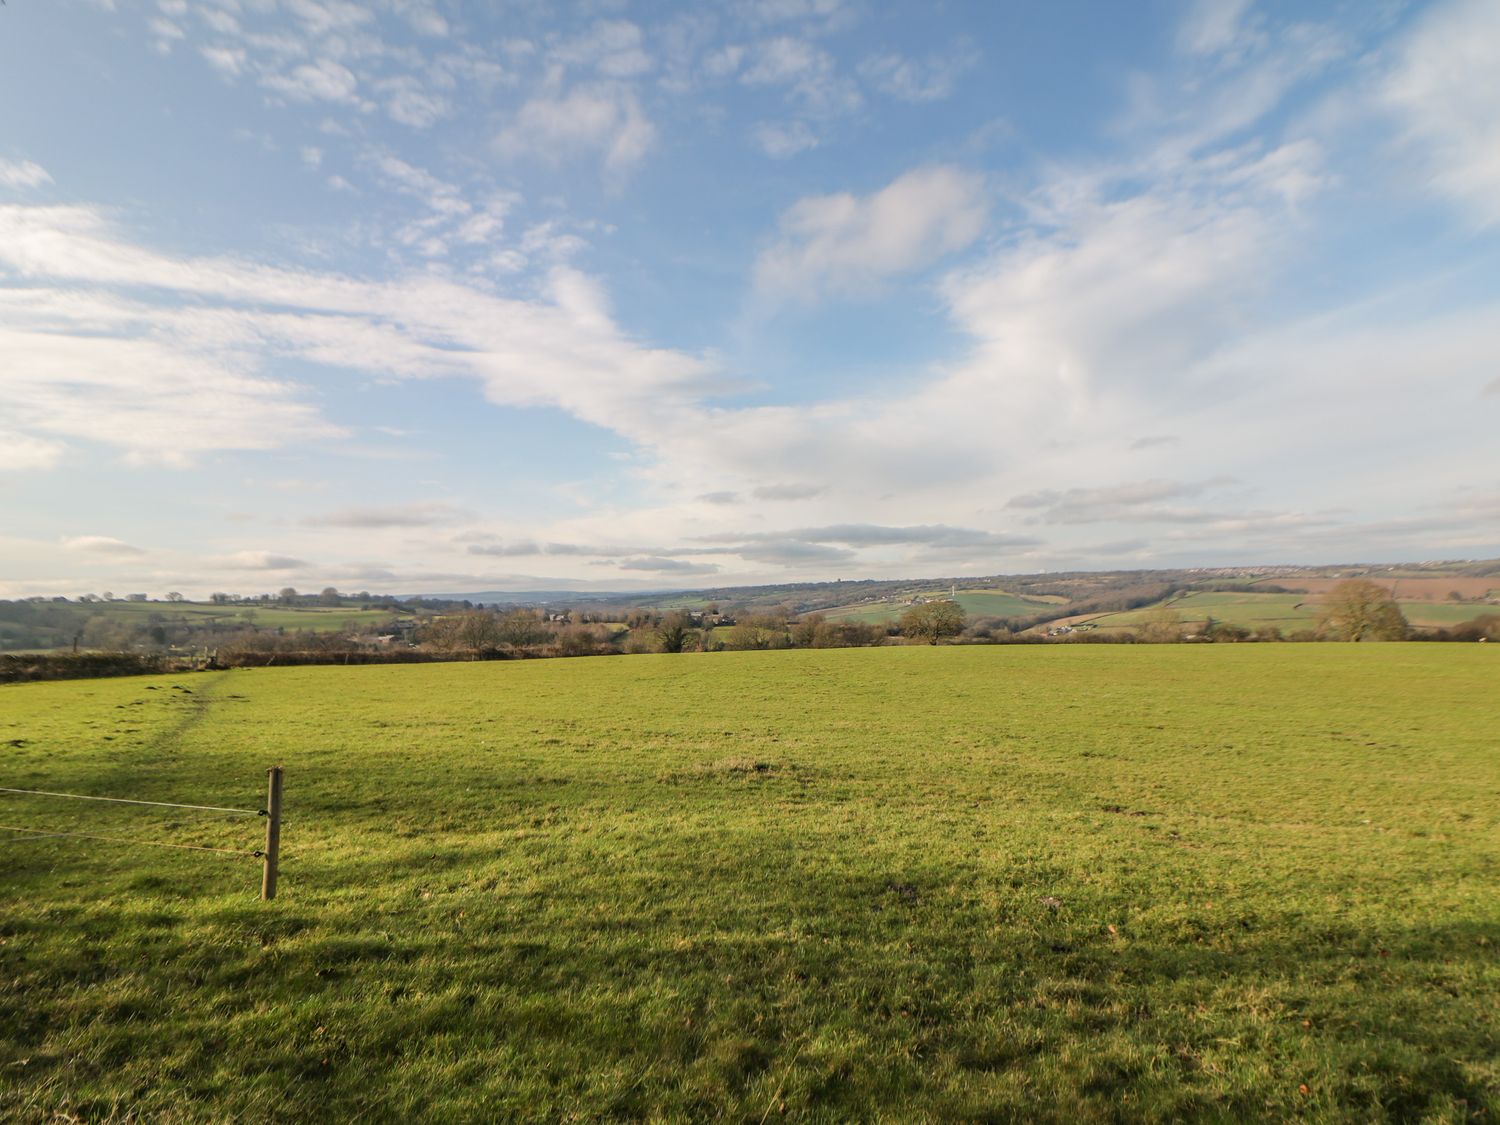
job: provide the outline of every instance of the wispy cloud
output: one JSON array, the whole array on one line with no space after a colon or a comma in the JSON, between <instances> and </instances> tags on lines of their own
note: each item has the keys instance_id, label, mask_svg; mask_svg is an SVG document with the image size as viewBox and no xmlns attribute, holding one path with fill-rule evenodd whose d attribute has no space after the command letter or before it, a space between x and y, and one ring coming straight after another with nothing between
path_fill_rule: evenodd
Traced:
<instances>
[{"instance_id":1,"label":"wispy cloud","mask_svg":"<svg viewBox=\"0 0 1500 1125\"><path fill-rule=\"evenodd\" d=\"M635 94L626 88L602 86L575 88L563 94L535 97L525 102L496 137L495 146L502 156L535 158L554 163L566 158L588 155L599 155L607 172L626 174L641 162L655 143L656 129L644 113Z\"/></svg>"},{"instance_id":2,"label":"wispy cloud","mask_svg":"<svg viewBox=\"0 0 1500 1125\"><path fill-rule=\"evenodd\" d=\"M297 100L306 101L324 100L334 102L357 103L358 80L352 71L338 62L324 58L311 63L301 64L284 73L268 74L261 79L263 87Z\"/></svg>"},{"instance_id":3,"label":"wispy cloud","mask_svg":"<svg viewBox=\"0 0 1500 1125\"><path fill-rule=\"evenodd\" d=\"M639 557L620 561L616 565L619 569L627 571L641 571L684 576L691 575L705 575L718 572L719 567L713 564L695 563L663 557Z\"/></svg>"},{"instance_id":4,"label":"wispy cloud","mask_svg":"<svg viewBox=\"0 0 1500 1125\"><path fill-rule=\"evenodd\" d=\"M458 376L476 380L492 401L518 405L554 404L587 421L636 433L674 402L687 406L711 386L709 367L692 356L634 345L615 327L600 287L580 273L558 269L550 280L551 300L503 298L450 280L419 276L388 282L366 282L338 275L271 268L227 259L172 258L123 240L98 212L87 207L0 207L0 268L26 281L26 287L0 290L0 341L13 372L0 389L11 422L36 441L79 438L114 446L136 460L184 464L208 449L263 449L342 436L344 429L323 419L298 385L263 374L258 367L273 355L293 355L316 364L411 378ZM169 298L149 305L127 295L145 289Z\"/></svg>"},{"instance_id":5,"label":"wispy cloud","mask_svg":"<svg viewBox=\"0 0 1500 1125\"><path fill-rule=\"evenodd\" d=\"M915 58L894 52L875 54L867 57L858 67L861 77L882 92L898 100L913 103L923 103L943 100L953 95L962 76L978 63L979 54L970 43L958 43L947 52Z\"/></svg>"},{"instance_id":6,"label":"wispy cloud","mask_svg":"<svg viewBox=\"0 0 1500 1125\"><path fill-rule=\"evenodd\" d=\"M351 508L308 517L302 521L305 525L341 528L373 529L429 527L451 524L470 518L473 514L451 504L440 502L429 502L383 507Z\"/></svg>"},{"instance_id":7,"label":"wispy cloud","mask_svg":"<svg viewBox=\"0 0 1500 1125\"><path fill-rule=\"evenodd\" d=\"M1420 158L1428 182L1436 193L1461 205L1482 225L1500 224L1500 7L1488 0L1461 0L1435 5L1421 16L1417 27L1403 47L1383 89L1384 100L1401 122L1406 143Z\"/></svg>"},{"instance_id":8,"label":"wispy cloud","mask_svg":"<svg viewBox=\"0 0 1500 1125\"><path fill-rule=\"evenodd\" d=\"M38 187L52 183L52 177L43 167L29 160L11 160L0 158L0 186L18 190Z\"/></svg>"},{"instance_id":9,"label":"wispy cloud","mask_svg":"<svg viewBox=\"0 0 1500 1125\"><path fill-rule=\"evenodd\" d=\"M242 550L222 557L214 561L227 569L247 571L288 571L306 569L310 564L305 560L291 556L264 550Z\"/></svg>"},{"instance_id":10,"label":"wispy cloud","mask_svg":"<svg viewBox=\"0 0 1500 1125\"><path fill-rule=\"evenodd\" d=\"M879 191L864 197L845 194L804 198L781 216L779 241L760 256L755 267L756 286L763 293L782 296L813 295L823 291L844 292L863 290L883 279L917 269L972 243L985 227L987 208L982 177L946 165L910 171Z\"/></svg>"},{"instance_id":11,"label":"wispy cloud","mask_svg":"<svg viewBox=\"0 0 1500 1125\"><path fill-rule=\"evenodd\" d=\"M783 501L805 500L815 497L826 491L826 486L801 484L772 484L755 487L751 495L758 500Z\"/></svg>"}]
</instances>

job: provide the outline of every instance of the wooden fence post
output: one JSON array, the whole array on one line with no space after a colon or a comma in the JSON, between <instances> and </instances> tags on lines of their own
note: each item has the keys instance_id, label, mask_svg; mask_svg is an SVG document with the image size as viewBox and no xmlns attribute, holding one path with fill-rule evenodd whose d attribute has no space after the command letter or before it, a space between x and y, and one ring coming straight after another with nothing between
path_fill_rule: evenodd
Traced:
<instances>
[{"instance_id":1,"label":"wooden fence post","mask_svg":"<svg viewBox=\"0 0 1500 1125\"><path fill-rule=\"evenodd\" d=\"M275 897L278 871L282 784L282 767L278 766L268 769L267 824L263 875L262 900L270 900Z\"/></svg>"}]
</instances>

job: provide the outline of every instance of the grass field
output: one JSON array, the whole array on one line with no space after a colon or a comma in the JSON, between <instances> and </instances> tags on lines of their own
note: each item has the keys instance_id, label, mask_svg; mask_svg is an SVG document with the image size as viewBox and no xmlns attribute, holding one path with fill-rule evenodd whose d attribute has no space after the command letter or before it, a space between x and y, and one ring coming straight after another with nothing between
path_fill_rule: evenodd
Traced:
<instances>
[{"instance_id":1,"label":"grass field","mask_svg":"<svg viewBox=\"0 0 1500 1125\"><path fill-rule=\"evenodd\" d=\"M269 763L287 766L282 897L260 904L255 860L76 841L8 839L0 848L0 1120L593 1120L604 1118L767 1120L1493 1120L1500 1111L1500 754L1495 645L917 647L390 667L276 669L0 688L0 785L256 808ZM0 795L1 822L254 847L258 821L173 819L138 809Z\"/></svg>"},{"instance_id":2,"label":"grass field","mask_svg":"<svg viewBox=\"0 0 1500 1125\"><path fill-rule=\"evenodd\" d=\"M966 618L1031 616L1048 611L1063 612L1056 602L1024 598L999 590L966 590L958 593L956 599ZM909 607L903 600L847 606L827 611L823 614L830 620L856 621L873 624L886 624L896 621ZM934 588L923 593L928 597L947 597L947 591Z\"/></svg>"},{"instance_id":3,"label":"grass field","mask_svg":"<svg viewBox=\"0 0 1500 1125\"><path fill-rule=\"evenodd\" d=\"M1171 599L1167 604L1185 623L1200 624L1210 617L1217 621L1253 629L1276 626L1284 633L1317 628L1321 595L1241 592L1193 592ZM1500 613L1500 607L1488 605L1402 601L1398 605L1409 622L1418 626L1450 626L1464 623L1489 613ZM1087 619L1102 629L1135 629L1146 623L1158 606L1094 616Z\"/></svg>"},{"instance_id":4,"label":"grass field","mask_svg":"<svg viewBox=\"0 0 1500 1125\"><path fill-rule=\"evenodd\" d=\"M1317 626L1317 609L1314 599L1304 594L1262 594L1246 592L1202 592L1176 597L1165 603L1187 623L1200 624L1209 617L1222 622L1252 628L1275 626L1287 633ZM1135 610L1101 615L1090 619L1102 629L1135 629L1148 622L1160 606L1153 606Z\"/></svg>"},{"instance_id":5,"label":"grass field","mask_svg":"<svg viewBox=\"0 0 1500 1125\"><path fill-rule=\"evenodd\" d=\"M320 631L338 631L352 624L356 629L389 620L391 612L383 610L363 610L355 606L264 606L228 604L149 602L96 603L93 609L110 617L126 620L145 619L155 615L168 621L181 620L204 624L241 624L267 628L279 627Z\"/></svg>"},{"instance_id":6,"label":"grass field","mask_svg":"<svg viewBox=\"0 0 1500 1125\"><path fill-rule=\"evenodd\" d=\"M1458 625L1486 615L1500 615L1500 606L1489 604L1483 605L1467 604L1399 601L1399 605L1409 622L1415 625L1440 626Z\"/></svg>"}]
</instances>

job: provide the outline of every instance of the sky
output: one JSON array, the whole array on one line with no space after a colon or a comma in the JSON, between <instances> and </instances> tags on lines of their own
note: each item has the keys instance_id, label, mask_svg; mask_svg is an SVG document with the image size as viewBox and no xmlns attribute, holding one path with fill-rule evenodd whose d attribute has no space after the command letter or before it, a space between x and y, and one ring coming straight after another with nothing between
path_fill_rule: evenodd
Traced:
<instances>
[{"instance_id":1,"label":"sky","mask_svg":"<svg viewBox=\"0 0 1500 1125\"><path fill-rule=\"evenodd\" d=\"M633 3L626 0L11 0L0 8L0 596L341 589L401 593L522 589L657 589L865 577L950 576L1064 570L1500 557L1500 4L1492 0L1190 0L888 3L860 0Z\"/></svg>"}]
</instances>

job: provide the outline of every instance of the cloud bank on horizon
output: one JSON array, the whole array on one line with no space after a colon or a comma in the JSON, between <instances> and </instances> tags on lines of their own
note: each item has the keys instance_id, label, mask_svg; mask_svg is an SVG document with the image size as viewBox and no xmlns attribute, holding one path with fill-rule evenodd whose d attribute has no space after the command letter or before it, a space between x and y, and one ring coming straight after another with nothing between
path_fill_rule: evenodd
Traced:
<instances>
[{"instance_id":1,"label":"cloud bank on horizon","mask_svg":"<svg viewBox=\"0 0 1500 1125\"><path fill-rule=\"evenodd\" d=\"M0 87L11 110L0 159L0 596L117 590L256 591L290 585L396 590L719 585L863 576L1500 555L1500 31L1500 7L1487 0L1372 5L1226 0L1134 5L888 7L849 0L752 0L724 5L477 6L429 0L66 0L0 9Z\"/></svg>"}]
</instances>

